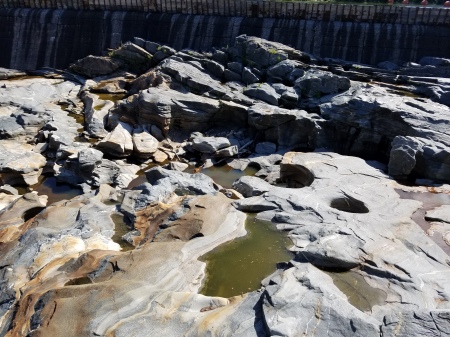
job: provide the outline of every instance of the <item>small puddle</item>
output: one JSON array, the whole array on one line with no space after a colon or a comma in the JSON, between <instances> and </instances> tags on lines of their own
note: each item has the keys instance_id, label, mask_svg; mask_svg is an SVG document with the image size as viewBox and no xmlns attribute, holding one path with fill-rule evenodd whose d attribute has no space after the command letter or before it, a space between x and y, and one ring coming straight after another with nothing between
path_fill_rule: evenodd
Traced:
<instances>
[{"instance_id":1,"label":"small puddle","mask_svg":"<svg viewBox=\"0 0 450 337\"><path fill-rule=\"evenodd\" d=\"M40 176L38 184L31 186L32 190L38 192L38 195L48 195L48 205L65 199L68 200L72 198L82 194L82 190L67 184L58 182L56 177L52 177Z\"/></svg>"},{"instance_id":2,"label":"small puddle","mask_svg":"<svg viewBox=\"0 0 450 337\"><path fill-rule=\"evenodd\" d=\"M253 176L259 169L249 166L243 171L237 169L233 169L233 168L227 165L221 166L213 166L208 168L202 169L198 172L207 175L214 180L214 182L220 185L225 188L232 188L233 182L243 176Z\"/></svg>"},{"instance_id":3,"label":"small puddle","mask_svg":"<svg viewBox=\"0 0 450 337\"><path fill-rule=\"evenodd\" d=\"M122 249L122 252L131 250L135 248L133 245L126 241L121 238L126 234L132 230L125 223L123 214L119 213L114 213L110 215L110 216L115 225L114 232L114 234L111 239L116 243L119 244Z\"/></svg>"},{"instance_id":4,"label":"small puddle","mask_svg":"<svg viewBox=\"0 0 450 337\"><path fill-rule=\"evenodd\" d=\"M85 121L84 119L84 115L83 114L69 113L68 112L68 116L73 117L71 118L75 119L76 123L80 124L80 126L83 126Z\"/></svg>"},{"instance_id":5,"label":"small puddle","mask_svg":"<svg viewBox=\"0 0 450 337\"><path fill-rule=\"evenodd\" d=\"M387 294L383 291L369 285L365 280L363 276L354 271L336 272L328 271L324 270L324 272L332 278L334 285L347 296L348 302L356 308L364 312L370 311L374 305L380 305L384 304L387 298Z\"/></svg>"},{"instance_id":6,"label":"small puddle","mask_svg":"<svg viewBox=\"0 0 450 337\"><path fill-rule=\"evenodd\" d=\"M88 277L79 277L81 278L76 278L71 280L64 284L66 285L63 286L72 286L81 285L92 284L92 282L90 278Z\"/></svg>"},{"instance_id":7,"label":"small puddle","mask_svg":"<svg viewBox=\"0 0 450 337\"><path fill-rule=\"evenodd\" d=\"M214 182L220 185L225 188L231 188L234 181L242 177L247 175L252 176L259 170L253 167L248 167L243 171L236 169L234 169L226 164L225 166L214 166L207 168L202 169L195 173L202 173L208 176L214 180ZM138 177L131 181L127 188L131 189L138 186L143 183L147 182L145 174L145 171L155 166L157 166L160 164L152 163L145 168L137 172ZM193 174L195 167L190 166L183 172Z\"/></svg>"},{"instance_id":8,"label":"small puddle","mask_svg":"<svg viewBox=\"0 0 450 337\"><path fill-rule=\"evenodd\" d=\"M201 294L209 296L219 296L227 298L249 292L260 288L262 280L276 270L276 264L280 262L292 260L293 254L286 248L292 244L286 233L277 230L272 223L265 221L257 220L253 214L247 216L246 225L247 235L227 243L221 245L212 251L201 257L201 261L206 262L206 278L200 292Z\"/></svg>"},{"instance_id":9,"label":"small puddle","mask_svg":"<svg viewBox=\"0 0 450 337\"><path fill-rule=\"evenodd\" d=\"M430 229L430 222L425 219L426 212L440 206L445 205L450 205L450 195L443 193L421 192L408 192L398 189L395 190L399 195L401 199L410 199L422 202L423 206L412 215L411 219L415 222L428 234L428 230ZM450 247L443 238L442 233L435 231L430 237L444 252L450 255Z\"/></svg>"},{"instance_id":10,"label":"small puddle","mask_svg":"<svg viewBox=\"0 0 450 337\"><path fill-rule=\"evenodd\" d=\"M127 94L119 94L101 93L97 93L93 92L100 100L116 102L123 99L126 95Z\"/></svg>"}]
</instances>

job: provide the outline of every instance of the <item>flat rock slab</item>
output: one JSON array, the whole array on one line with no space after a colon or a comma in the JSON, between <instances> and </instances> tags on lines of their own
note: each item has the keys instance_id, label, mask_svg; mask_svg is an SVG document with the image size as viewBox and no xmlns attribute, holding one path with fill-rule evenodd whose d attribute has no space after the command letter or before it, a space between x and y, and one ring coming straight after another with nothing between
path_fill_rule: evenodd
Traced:
<instances>
[{"instance_id":1,"label":"flat rock slab","mask_svg":"<svg viewBox=\"0 0 450 337\"><path fill-rule=\"evenodd\" d=\"M42 155L33 151L34 147L28 144L21 144L14 141L2 141L0 144L0 173L4 183L15 184L19 184L24 183L28 185L32 185L36 184L44 166L47 162L46 158Z\"/></svg>"},{"instance_id":2,"label":"flat rock slab","mask_svg":"<svg viewBox=\"0 0 450 337\"><path fill-rule=\"evenodd\" d=\"M450 205L444 205L431 210L426 212L425 218L430 221L434 221L450 223Z\"/></svg>"}]
</instances>

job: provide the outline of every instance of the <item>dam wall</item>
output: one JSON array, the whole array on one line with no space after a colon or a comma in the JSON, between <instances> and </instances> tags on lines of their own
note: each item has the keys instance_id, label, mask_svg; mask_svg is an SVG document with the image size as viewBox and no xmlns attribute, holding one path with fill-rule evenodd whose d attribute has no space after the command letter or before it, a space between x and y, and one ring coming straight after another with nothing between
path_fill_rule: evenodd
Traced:
<instances>
[{"instance_id":1,"label":"dam wall","mask_svg":"<svg viewBox=\"0 0 450 337\"><path fill-rule=\"evenodd\" d=\"M121 9L119 6L106 6L105 2L113 3L120 0L97 0L93 2L74 0L71 7L61 0L42 1L34 0L9 0L9 4L1 1L0 12L0 45L0 67L30 70L46 66L63 69L76 60L90 54L106 55L108 50L136 37L165 44L177 49L189 48L206 51L214 47L226 47L231 45L235 37L242 34L252 35L286 44L319 57L338 58L361 63L374 64L383 61L391 61L399 64L410 61L416 62L424 56L450 57L450 10L446 8L431 8L391 6L364 6L297 3L299 7L292 7L295 3L276 3L272 1L247 1L245 6L236 6L236 1L221 1L222 5L234 2L235 6L193 6L186 4L210 2L195 0L178 2L178 8L168 0L164 3L150 0L146 0L147 7L139 5L144 0L132 0L124 2L122 10L109 10L108 8Z\"/></svg>"}]
</instances>

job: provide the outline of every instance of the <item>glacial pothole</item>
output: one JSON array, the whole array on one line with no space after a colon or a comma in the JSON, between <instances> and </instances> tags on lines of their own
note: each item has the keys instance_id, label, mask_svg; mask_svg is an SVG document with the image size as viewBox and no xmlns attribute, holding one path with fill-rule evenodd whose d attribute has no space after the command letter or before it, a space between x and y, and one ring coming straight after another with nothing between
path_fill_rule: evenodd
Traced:
<instances>
[{"instance_id":1,"label":"glacial pothole","mask_svg":"<svg viewBox=\"0 0 450 337\"><path fill-rule=\"evenodd\" d=\"M330 204L330 207L337 209L344 212L353 213L367 213L370 211L369 210L365 204L365 203L352 197L348 195L345 195L345 196L338 198L333 199Z\"/></svg>"},{"instance_id":2,"label":"glacial pothole","mask_svg":"<svg viewBox=\"0 0 450 337\"><path fill-rule=\"evenodd\" d=\"M289 188L300 188L309 186L314 182L314 177L312 173L306 168L302 166L298 165L283 165L282 163L280 170L280 176L281 184L278 185Z\"/></svg>"},{"instance_id":3,"label":"glacial pothole","mask_svg":"<svg viewBox=\"0 0 450 337\"><path fill-rule=\"evenodd\" d=\"M212 251L201 257L202 261L206 262L206 277L199 293L209 296L231 297L252 291L260 288L260 284L262 280L276 270L277 263L288 261L293 257L292 253L287 249L292 243L285 233L277 230L273 224L269 222L256 219L254 215L247 215L246 224L247 235L221 245Z\"/></svg>"}]
</instances>

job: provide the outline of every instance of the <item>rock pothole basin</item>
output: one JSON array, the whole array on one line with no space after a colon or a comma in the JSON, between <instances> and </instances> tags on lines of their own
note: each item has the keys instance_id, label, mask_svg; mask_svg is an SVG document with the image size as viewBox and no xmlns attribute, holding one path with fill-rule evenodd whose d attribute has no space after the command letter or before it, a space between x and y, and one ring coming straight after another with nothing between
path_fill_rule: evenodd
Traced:
<instances>
[{"instance_id":1,"label":"rock pothole basin","mask_svg":"<svg viewBox=\"0 0 450 337\"><path fill-rule=\"evenodd\" d=\"M247 214L246 225L247 234L230 242L223 244L200 258L200 260L206 262L206 277L202 287L199 293L209 296L231 297L252 291L260 288L262 280L276 270L277 263L288 261L293 258L293 254L287 249L292 243L285 233L276 229L274 224L266 221L258 220L254 214Z\"/></svg>"}]
</instances>

